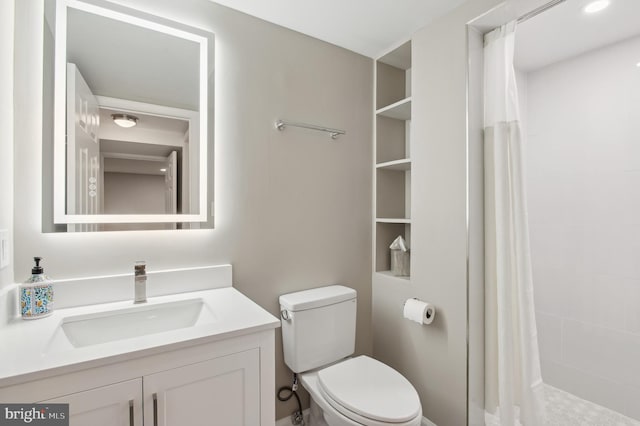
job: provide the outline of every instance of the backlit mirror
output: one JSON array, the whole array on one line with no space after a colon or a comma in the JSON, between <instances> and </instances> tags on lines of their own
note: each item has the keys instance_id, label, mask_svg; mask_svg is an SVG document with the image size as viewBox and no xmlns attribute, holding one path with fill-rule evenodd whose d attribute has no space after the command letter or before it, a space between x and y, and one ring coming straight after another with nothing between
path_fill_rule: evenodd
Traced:
<instances>
[{"instance_id":1,"label":"backlit mirror","mask_svg":"<svg viewBox=\"0 0 640 426\"><path fill-rule=\"evenodd\" d=\"M69 231L194 228L207 221L211 201L207 197L208 151L212 145L209 136L209 110L213 68L213 34L101 0L47 0L47 20L53 39L53 135L53 223L66 225Z\"/></svg>"}]
</instances>

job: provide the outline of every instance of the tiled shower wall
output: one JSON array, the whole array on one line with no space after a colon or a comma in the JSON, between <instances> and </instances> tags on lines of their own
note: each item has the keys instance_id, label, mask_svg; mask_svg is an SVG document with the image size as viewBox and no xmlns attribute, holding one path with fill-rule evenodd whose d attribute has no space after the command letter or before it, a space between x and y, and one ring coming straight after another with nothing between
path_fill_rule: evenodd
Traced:
<instances>
[{"instance_id":1,"label":"tiled shower wall","mask_svg":"<svg viewBox=\"0 0 640 426\"><path fill-rule=\"evenodd\" d=\"M547 383L640 420L640 274L640 66L640 38L635 38L551 65L523 76L519 80L525 122L527 183L536 310L543 378Z\"/></svg>"}]
</instances>

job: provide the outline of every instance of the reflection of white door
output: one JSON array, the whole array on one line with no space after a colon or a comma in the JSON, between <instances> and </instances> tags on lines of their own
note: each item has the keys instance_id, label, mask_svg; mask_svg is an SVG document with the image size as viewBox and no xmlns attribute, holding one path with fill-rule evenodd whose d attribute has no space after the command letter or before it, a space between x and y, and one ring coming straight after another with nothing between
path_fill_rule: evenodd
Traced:
<instances>
[{"instance_id":1,"label":"reflection of white door","mask_svg":"<svg viewBox=\"0 0 640 426\"><path fill-rule=\"evenodd\" d=\"M67 180L67 214L95 214L99 212L99 194L101 183L99 179L99 141L98 137L99 119L99 110L97 100L77 68L74 64L67 64L67 168L66 172ZM69 226L69 231L88 231L95 230L95 225L80 225L76 226Z\"/></svg>"},{"instance_id":2,"label":"reflection of white door","mask_svg":"<svg viewBox=\"0 0 640 426\"><path fill-rule=\"evenodd\" d=\"M167 158L165 165L166 172L165 173L165 214L176 214L177 212L177 151L172 151Z\"/></svg>"}]
</instances>

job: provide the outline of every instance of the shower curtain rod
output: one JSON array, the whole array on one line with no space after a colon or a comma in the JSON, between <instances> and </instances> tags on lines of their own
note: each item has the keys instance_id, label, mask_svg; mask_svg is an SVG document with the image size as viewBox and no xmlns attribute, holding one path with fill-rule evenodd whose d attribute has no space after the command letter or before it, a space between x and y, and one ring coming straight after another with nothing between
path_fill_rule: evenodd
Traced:
<instances>
[{"instance_id":1,"label":"shower curtain rod","mask_svg":"<svg viewBox=\"0 0 640 426\"><path fill-rule=\"evenodd\" d=\"M521 16L517 19L517 23L519 24L540 14L560 4L565 2L567 0L553 0Z\"/></svg>"}]
</instances>

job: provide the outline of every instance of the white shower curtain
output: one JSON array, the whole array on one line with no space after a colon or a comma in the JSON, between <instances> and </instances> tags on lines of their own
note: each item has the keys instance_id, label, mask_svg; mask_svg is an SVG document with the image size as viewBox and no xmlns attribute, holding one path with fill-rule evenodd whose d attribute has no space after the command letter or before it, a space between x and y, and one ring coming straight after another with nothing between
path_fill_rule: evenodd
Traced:
<instances>
[{"instance_id":1,"label":"white shower curtain","mask_svg":"<svg viewBox=\"0 0 640 426\"><path fill-rule=\"evenodd\" d=\"M501 426L540 426L545 424L545 408L543 382L541 376L535 319L526 199L524 184L521 129L519 119L518 100L513 60L516 22L512 22L485 35L484 66L485 196L485 406L487 412L499 415Z\"/></svg>"}]
</instances>

